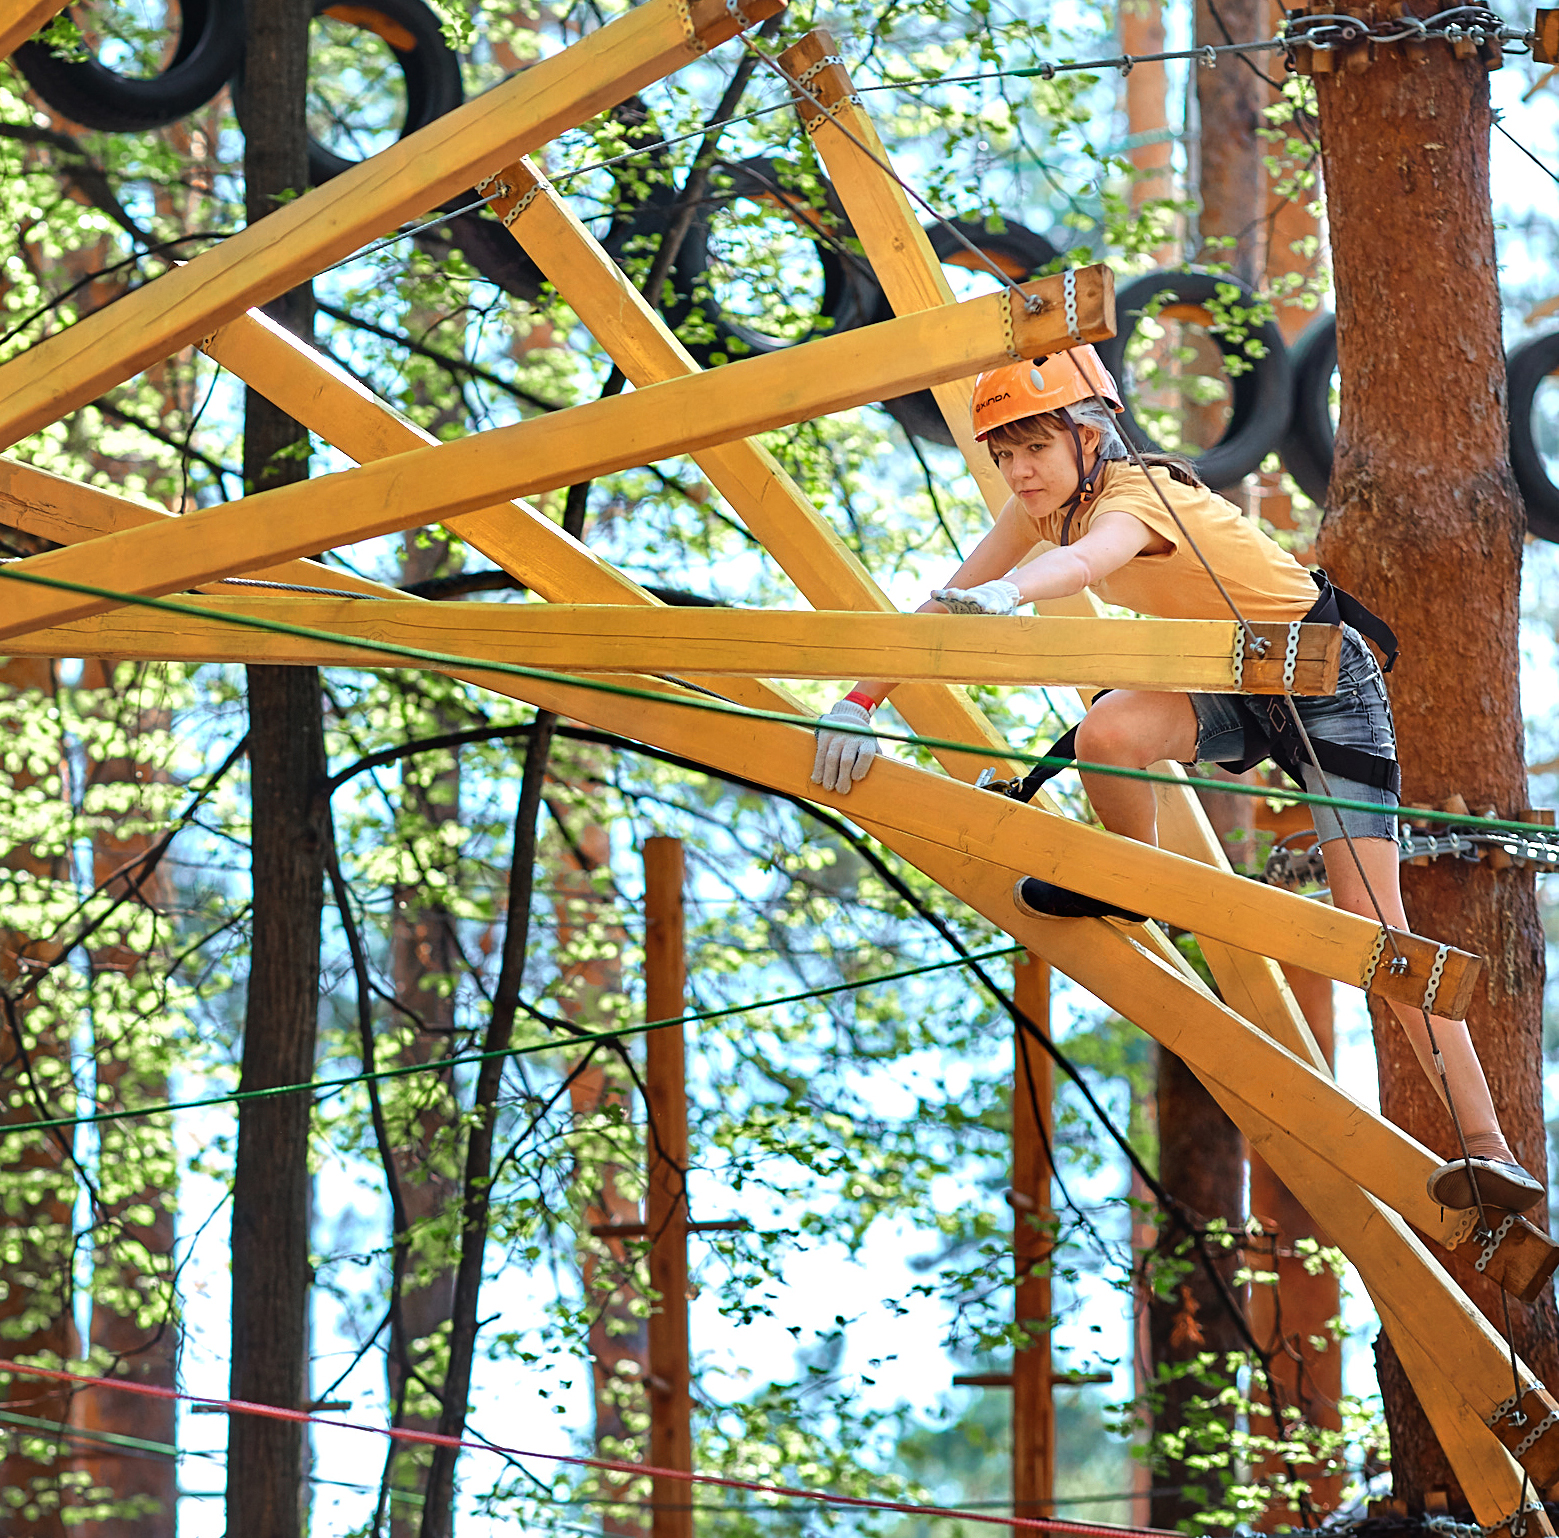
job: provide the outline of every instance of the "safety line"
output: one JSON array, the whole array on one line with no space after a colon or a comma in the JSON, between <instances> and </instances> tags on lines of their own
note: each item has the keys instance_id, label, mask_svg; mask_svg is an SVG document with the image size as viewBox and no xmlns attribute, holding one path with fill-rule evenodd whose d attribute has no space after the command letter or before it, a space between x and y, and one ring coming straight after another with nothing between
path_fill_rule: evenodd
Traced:
<instances>
[{"instance_id":1,"label":"safety line","mask_svg":"<svg viewBox=\"0 0 1559 1538\"><path fill-rule=\"evenodd\" d=\"M319 1416L305 1411L241 1400L205 1397L155 1385L134 1383L9 1362L0 1364L0 1375L14 1373L91 1388L118 1390L143 1396L209 1406L226 1412L319 1427L357 1431L411 1444L491 1453L510 1458L549 1461L638 1478L670 1479L690 1484L796 1498L817 1503L937 1518L959 1518L965 1521L1023 1531L1100 1535L1123 1534L1133 1538L1177 1538L1164 1530L1083 1522L1060 1518L1022 1518L975 1511L950 1509L658 1467L573 1454L525 1450L500 1444L399 1427L383 1427Z\"/></svg>"},{"instance_id":2,"label":"safety line","mask_svg":"<svg viewBox=\"0 0 1559 1538\"><path fill-rule=\"evenodd\" d=\"M591 692L815 730L817 717L748 707L705 693L681 695L465 655L450 654L233 613L13 569L13 564L0 560L0 577L101 599L123 606L139 607L433 664L441 668L485 672L559 684ZM831 730L917 747L954 751L982 758L1004 757L1033 765L1075 767L1080 771L1159 784L1206 788L1248 797L1347 810L1381 812L1380 804L1280 787L1246 785L1240 782L1171 774L1079 760L1063 760L1010 747L1003 749L952 739L848 723L830 723ZM1518 834L1529 840L1542 830L1536 824L1401 804L1394 811L1399 818ZM0 656L5 654L4 638L0 638Z\"/></svg>"},{"instance_id":3,"label":"safety line","mask_svg":"<svg viewBox=\"0 0 1559 1538\"><path fill-rule=\"evenodd\" d=\"M504 1058L525 1056L626 1038L673 1026L711 1021L831 996L914 977L951 970L1021 952L1025 947L1010 944L943 961L894 970L869 977L756 1001L590 1033L582 1033L523 1046L468 1053L338 1078L235 1091L224 1095L101 1112L87 1116L47 1118L21 1123L0 1124L0 1139L25 1132L45 1131L253 1101L310 1091L330 1094L359 1083L376 1082Z\"/></svg>"}]
</instances>

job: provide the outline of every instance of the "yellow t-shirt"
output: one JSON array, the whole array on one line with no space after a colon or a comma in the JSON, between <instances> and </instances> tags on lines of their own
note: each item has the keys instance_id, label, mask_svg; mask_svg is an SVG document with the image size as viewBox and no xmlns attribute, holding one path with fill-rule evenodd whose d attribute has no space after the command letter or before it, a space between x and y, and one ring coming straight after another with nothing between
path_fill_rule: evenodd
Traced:
<instances>
[{"instance_id":1,"label":"yellow t-shirt","mask_svg":"<svg viewBox=\"0 0 1559 1538\"><path fill-rule=\"evenodd\" d=\"M1167 553L1138 555L1092 588L1101 599L1148 615L1165 618L1230 619L1230 610L1204 566L1146 479L1150 474L1246 619L1254 621L1290 621L1302 618L1315 604L1318 591L1306 568L1227 501L1204 487L1184 485L1161 466L1145 472L1118 460L1107 465L1096 498L1073 518L1068 542L1079 540L1099 514L1115 511L1129 512L1171 545ZM1039 522L1042 538L1059 545L1064 515L1058 512Z\"/></svg>"}]
</instances>

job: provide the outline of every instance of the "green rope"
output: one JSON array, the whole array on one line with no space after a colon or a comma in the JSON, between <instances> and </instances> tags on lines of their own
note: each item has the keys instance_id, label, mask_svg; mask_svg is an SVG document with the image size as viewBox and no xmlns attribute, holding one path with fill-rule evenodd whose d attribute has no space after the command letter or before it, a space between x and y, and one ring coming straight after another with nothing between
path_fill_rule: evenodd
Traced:
<instances>
[{"instance_id":1,"label":"green rope","mask_svg":"<svg viewBox=\"0 0 1559 1538\"><path fill-rule=\"evenodd\" d=\"M197 605L143 596L0 566L0 576L107 601L352 648L463 671L478 671L557 684L613 696L813 729L818 725L815 716L750 708L708 695L678 695L548 670L355 637L254 616L220 612ZM983 758L1005 757L1032 765L1076 767L1079 771L1157 784L1205 788L1253 798L1378 813L1380 804L1301 791L1067 759L947 739L830 721L829 730L935 750L954 751ZM1519 834L1529 839L1539 833L1536 824L1409 806L1398 806L1397 816L1457 826Z\"/></svg>"},{"instance_id":2,"label":"green rope","mask_svg":"<svg viewBox=\"0 0 1559 1538\"><path fill-rule=\"evenodd\" d=\"M224 1095L95 1113L87 1116L46 1118L22 1123L0 1124L0 1137L119 1121L132 1118L256 1101L308 1091L331 1095L358 1083L388 1080L501 1058L518 1057L623 1039L672 1026L711 1021L820 998L956 968L1017 953L1025 947L1008 944L959 958L895 970L867 978L665 1019L515 1047L464 1054L344 1077L232 1092Z\"/></svg>"}]
</instances>

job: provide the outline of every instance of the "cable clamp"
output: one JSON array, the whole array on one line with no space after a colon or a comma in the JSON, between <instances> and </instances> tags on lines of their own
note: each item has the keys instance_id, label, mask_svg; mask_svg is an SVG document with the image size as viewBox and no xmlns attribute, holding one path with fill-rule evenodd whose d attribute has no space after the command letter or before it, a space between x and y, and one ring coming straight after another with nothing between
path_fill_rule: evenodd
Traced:
<instances>
[{"instance_id":1,"label":"cable clamp","mask_svg":"<svg viewBox=\"0 0 1559 1538\"><path fill-rule=\"evenodd\" d=\"M1423 1001L1421 1007L1426 1014L1430 1013L1436 998L1450 947L1442 943L1438 948L1430 973Z\"/></svg>"},{"instance_id":2,"label":"cable clamp","mask_svg":"<svg viewBox=\"0 0 1559 1538\"><path fill-rule=\"evenodd\" d=\"M795 88L804 89L809 86L811 81L828 68L835 65L843 65L845 60L837 54L827 54L793 79L792 83Z\"/></svg>"},{"instance_id":3,"label":"cable clamp","mask_svg":"<svg viewBox=\"0 0 1559 1538\"><path fill-rule=\"evenodd\" d=\"M1218 60L1216 50L1213 45L1206 45L1202 50L1198 62L1201 67L1212 69L1217 67Z\"/></svg>"},{"instance_id":4,"label":"cable clamp","mask_svg":"<svg viewBox=\"0 0 1559 1538\"><path fill-rule=\"evenodd\" d=\"M1527 1424L1528 1417L1518 1408L1521 1401L1536 1385L1528 1384L1521 1389L1519 1393L1511 1395L1500 1403L1486 1420L1486 1424L1493 1430L1503 1421L1509 1417L1513 1425L1520 1426Z\"/></svg>"},{"instance_id":5,"label":"cable clamp","mask_svg":"<svg viewBox=\"0 0 1559 1538\"><path fill-rule=\"evenodd\" d=\"M1063 275L1063 299L1065 310L1065 323L1074 346L1083 342L1079 327L1075 269L1069 267Z\"/></svg>"},{"instance_id":6,"label":"cable clamp","mask_svg":"<svg viewBox=\"0 0 1559 1538\"><path fill-rule=\"evenodd\" d=\"M501 172L492 174L479 181L474 189L478 197L490 201L495 198L506 196L513 191L512 187L502 179Z\"/></svg>"},{"instance_id":7,"label":"cable clamp","mask_svg":"<svg viewBox=\"0 0 1559 1538\"><path fill-rule=\"evenodd\" d=\"M538 180L503 217L502 224L507 230L522 215L531 204L550 184L543 179Z\"/></svg>"},{"instance_id":8,"label":"cable clamp","mask_svg":"<svg viewBox=\"0 0 1559 1538\"><path fill-rule=\"evenodd\" d=\"M1377 933L1373 948L1362 975L1361 988L1367 992L1370 988L1380 961L1385 949L1387 937L1385 929L1381 928Z\"/></svg>"},{"instance_id":9,"label":"cable clamp","mask_svg":"<svg viewBox=\"0 0 1559 1538\"><path fill-rule=\"evenodd\" d=\"M1474 1268L1480 1273L1484 1272L1506 1236L1515 1224L1518 1214L1508 1213L1498 1228L1490 1235L1483 1231L1487 1241Z\"/></svg>"},{"instance_id":10,"label":"cable clamp","mask_svg":"<svg viewBox=\"0 0 1559 1538\"><path fill-rule=\"evenodd\" d=\"M1539 1424L1511 1450L1512 1456L1518 1460L1531 1449L1550 1428L1559 1423L1559 1407L1549 1412Z\"/></svg>"},{"instance_id":11,"label":"cable clamp","mask_svg":"<svg viewBox=\"0 0 1559 1538\"><path fill-rule=\"evenodd\" d=\"M1297 662L1301 627L1301 622L1296 621L1289 624L1286 644L1283 675L1283 685L1285 693L1291 693L1293 689Z\"/></svg>"}]
</instances>

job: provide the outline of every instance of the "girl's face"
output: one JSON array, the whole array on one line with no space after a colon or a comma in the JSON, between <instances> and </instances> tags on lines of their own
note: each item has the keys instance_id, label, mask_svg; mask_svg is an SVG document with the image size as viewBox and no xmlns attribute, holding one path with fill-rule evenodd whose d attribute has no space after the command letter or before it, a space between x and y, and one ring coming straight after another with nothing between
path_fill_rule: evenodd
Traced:
<instances>
[{"instance_id":1,"label":"girl's face","mask_svg":"<svg viewBox=\"0 0 1559 1538\"><path fill-rule=\"evenodd\" d=\"M1006 483L1025 511L1038 519L1053 514L1077 491L1079 478L1075 453L1070 435L1063 430L1046 436L1035 435L1027 441L997 443L994 452L995 461ZM1085 474L1095 462L1100 436L1096 428L1081 425L1079 432L1082 444Z\"/></svg>"}]
</instances>

